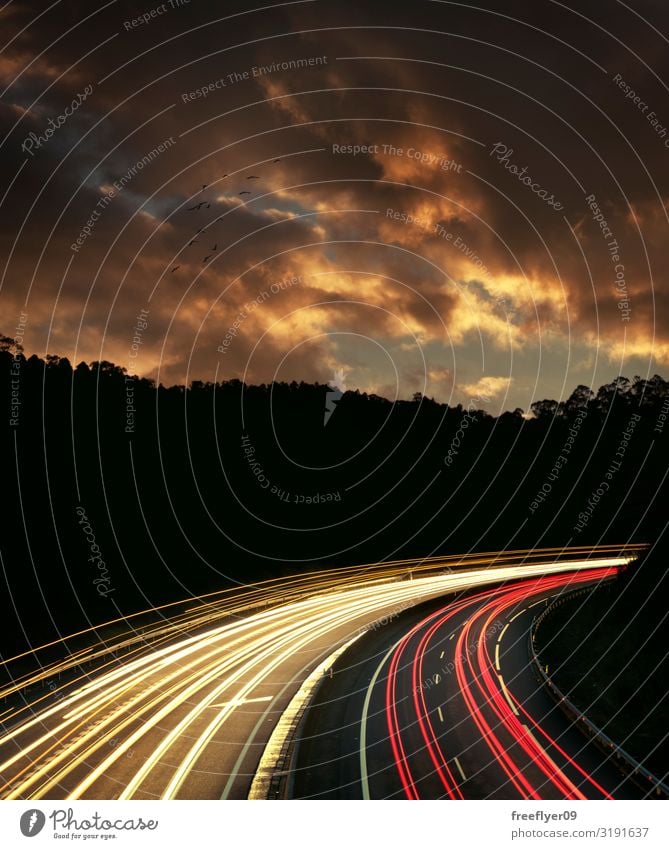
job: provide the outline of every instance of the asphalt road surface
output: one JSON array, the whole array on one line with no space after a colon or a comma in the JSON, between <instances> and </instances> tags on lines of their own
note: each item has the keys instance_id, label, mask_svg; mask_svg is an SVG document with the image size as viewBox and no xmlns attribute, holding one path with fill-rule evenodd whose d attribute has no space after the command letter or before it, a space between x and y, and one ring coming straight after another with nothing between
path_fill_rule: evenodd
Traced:
<instances>
[{"instance_id":1,"label":"asphalt road surface","mask_svg":"<svg viewBox=\"0 0 669 849\"><path fill-rule=\"evenodd\" d=\"M596 564L582 549L565 551L521 552L376 565L297 576L187 602L87 631L38 650L60 658L26 671L26 656L3 663L6 679L1 695L0 792L5 799L246 798L273 731L309 676L332 651L358 636L357 644L384 632L383 622L396 626L399 617L418 604L460 591L541 575L578 575ZM389 784L379 776L377 737L384 737L382 688L372 689L368 772L371 795L388 795ZM462 730L461 762L474 788L491 779L476 775L478 759L469 749L476 736L471 724ZM602 571L628 560L616 558L610 548L588 554ZM401 717L400 737L415 724L410 712ZM398 669L398 693L407 685L404 660ZM433 668L433 644L426 648L425 675ZM390 776L398 768L392 752L384 767ZM415 635L410 635L406 658L415 654ZM409 752L417 753L421 747L409 739ZM436 788L434 776L419 776ZM430 701L437 690L424 691Z\"/></svg>"},{"instance_id":2,"label":"asphalt road surface","mask_svg":"<svg viewBox=\"0 0 669 849\"><path fill-rule=\"evenodd\" d=\"M589 740L570 720L541 685L530 657L528 637L534 619L552 598L584 581L586 585L611 578L609 569L531 580L473 593L445 604L430 605L370 633L340 658L332 678L324 681L303 723L293 762L292 780L287 784L288 794L296 798L523 799L641 798L645 791L620 772L614 757Z\"/></svg>"}]
</instances>

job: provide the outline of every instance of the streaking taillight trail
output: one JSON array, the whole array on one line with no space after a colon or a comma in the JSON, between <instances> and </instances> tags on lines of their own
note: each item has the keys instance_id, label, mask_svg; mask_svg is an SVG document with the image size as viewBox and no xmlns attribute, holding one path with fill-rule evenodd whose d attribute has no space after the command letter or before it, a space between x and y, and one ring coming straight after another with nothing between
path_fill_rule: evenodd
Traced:
<instances>
[{"instance_id":1,"label":"streaking taillight trail","mask_svg":"<svg viewBox=\"0 0 669 849\"><path fill-rule=\"evenodd\" d=\"M512 585L484 591L448 605L417 623L400 641L390 659L386 688L386 724L396 767L406 798L421 799L418 776L425 776L425 754L433 766L429 772L437 776L448 799L461 799L465 797L452 765L457 753L444 750L443 735L435 730L426 698L424 665L427 652L454 617L467 609L472 612L461 629L454 647L455 694L461 697L474 724L494 759L522 799L541 799L547 785L561 798L573 800L588 798L546 750L551 749L571 765L600 798L613 798L529 713L511 693L496 670L485 639L491 623L539 595L543 596L576 585L609 579L618 573L617 567L607 565L603 567L518 581ZM405 729L400 720L399 704L410 705L413 711L410 722L417 725L425 745L419 752L411 751L403 738ZM541 775L543 780L538 783L523 767L522 753L534 767L532 776ZM410 666L411 698L407 699L405 676Z\"/></svg>"}]
</instances>

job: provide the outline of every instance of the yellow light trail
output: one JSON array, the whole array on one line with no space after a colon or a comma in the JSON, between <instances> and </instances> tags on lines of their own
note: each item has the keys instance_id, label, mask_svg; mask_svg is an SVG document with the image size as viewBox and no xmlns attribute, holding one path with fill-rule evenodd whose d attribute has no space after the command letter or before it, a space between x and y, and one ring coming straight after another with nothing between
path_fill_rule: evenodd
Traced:
<instances>
[{"instance_id":1,"label":"yellow light trail","mask_svg":"<svg viewBox=\"0 0 669 849\"><path fill-rule=\"evenodd\" d=\"M224 743L237 753L248 740L221 736L232 717L252 734L257 714L247 714L249 703L262 704L268 717L284 709L309 672L328 654L375 621L423 601L457 591L518 578L630 562L640 547L617 548L610 546L595 549L596 558L582 559L590 549L558 549L388 563L320 572L265 582L250 590L228 591L139 614L118 633L119 619L96 629L100 633L115 630L115 636L81 647L65 658L19 678L1 692L8 697L61 675L61 685L9 713L4 721L11 728L0 740L0 791L5 799L85 798L188 797L193 793L192 779L213 745ZM281 704L269 694L277 679L295 684ZM92 629L62 640L62 644L95 636ZM80 670L84 663L98 663L87 676ZM23 654L4 664L25 662ZM128 760L137 748L137 762ZM53 650L57 641L40 648Z\"/></svg>"}]
</instances>

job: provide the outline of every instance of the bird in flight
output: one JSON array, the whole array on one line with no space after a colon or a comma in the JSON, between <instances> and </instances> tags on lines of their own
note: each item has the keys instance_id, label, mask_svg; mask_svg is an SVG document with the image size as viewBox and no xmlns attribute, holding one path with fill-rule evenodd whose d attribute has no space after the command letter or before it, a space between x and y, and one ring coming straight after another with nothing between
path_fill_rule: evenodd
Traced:
<instances>
[{"instance_id":1,"label":"bird in flight","mask_svg":"<svg viewBox=\"0 0 669 849\"><path fill-rule=\"evenodd\" d=\"M177 265L171 269L171 273L173 273L178 269L180 268L180 265Z\"/></svg>"},{"instance_id":2,"label":"bird in flight","mask_svg":"<svg viewBox=\"0 0 669 849\"><path fill-rule=\"evenodd\" d=\"M205 191L204 190L207 186L207 184L202 184L202 185L201 191Z\"/></svg>"},{"instance_id":3,"label":"bird in flight","mask_svg":"<svg viewBox=\"0 0 669 849\"><path fill-rule=\"evenodd\" d=\"M248 191L240 191L239 194L240 196L244 195L248 195L252 194Z\"/></svg>"},{"instance_id":4,"label":"bird in flight","mask_svg":"<svg viewBox=\"0 0 669 849\"><path fill-rule=\"evenodd\" d=\"M211 249L212 251L216 251L217 249L217 243L215 243L215 244Z\"/></svg>"},{"instance_id":5,"label":"bird in flight","mask_svg":"<svg viewBox=\"0 0 669 849\"><path fill-rule=\"evenodd\" d=\"M200 240L192 239L188 244L188 246L191 246L199 241Z\"/></svg>"},{"instance_id":6,"label":"bird in flight","mask_svg":"<svg viewBox=\"0 0 669 849\"><path fill-rule=\"evenodd\" d=\"M246 177L247 180L252 180L259 179L259 177L254 175L251 175Z\"/></svg>"},{"instance_id":7,"label":"bird in flight","mask_svg":"<svg viewBox=\"0 0 669 849\"><path fill-rule=\"evenodd\" d=\"M200 202L192 207L188 208L188 211L199 210L204 204L204 202Z\"/></svg>"},{"instance_id":8,"label":"bird in flight","mask_svg":"<svg viewBox=\"0 0 669 849\"><path fill-rule=\"evenodd\" d=\"M203 259L203 264L204 264L211 258L212 254L211 254L207 256Z\"/></svg>"},{"instance_id":9,"label":"bird in flight","mask_svg":"<svg viewBox=\"0 0 669 849\"><path fill-rule=\"evenodd\" d=\"M278 158L272 161L275 163L277 163L281 161L281 160L282 159Z\"/></svg>"}]
</instances>

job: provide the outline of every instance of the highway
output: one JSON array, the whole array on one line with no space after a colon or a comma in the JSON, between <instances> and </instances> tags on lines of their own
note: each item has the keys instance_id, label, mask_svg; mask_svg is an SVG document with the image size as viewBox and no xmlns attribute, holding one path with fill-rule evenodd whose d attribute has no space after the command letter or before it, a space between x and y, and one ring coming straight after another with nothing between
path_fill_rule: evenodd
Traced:
<instances>
[{"instance_id":1,"label":"highway","mask_svg":"<svg viewBox=\"0 0 669 849\"><path fill-rule=\"evenodd\" d=\"M338 647L363 645L395 628L415 606L458 592L540 576L554 576L574 582L595 568L603 575L635 557L629 548L623 557L612 547L591 552L580 549L517 552L389 563L320 572L269 581L149 611L65 638L3 663L7 683L1 688L0 793L7 799L63 799L246 798L278 725L315 669ZM420 701L415 707L423 717L400 716L393 738L400 739L405 755L392 754L389 763L400 775L405 766L413 776L416 767L402 758L420 754L418 748L403 737L409 726L433 721L433 705ZM402 652L393 680L398 692L409 685L404 655L414 657L418 632L410 631L394 649ZM434 640L425 645L420 675L431 665ZM373 769L368 784L377 793ZM464 768L474 769L463 750ZM476 637L470 625L465 641ZM486 711L504 709L498 701ZM467 667L457 675L472 676ZM372 694L375 712L378 687ZM426 701L437 691L425 691Z\"/></svg>"},{"instance_id":2,"label":"highway","mask_svg":"<svg viewBox=\"0 0 669 849\"><path fill-rule=\"evenodd\" d=\"M617 569L603 566L576 574L547 576L474 593L415 615L415 624L392 628L365 644L359 643L339 661L332 679L324 683L302 729L289 794L297 798L512 799L584 799L641 798L645 792L619 770L611 754L602 751L571 723L539 683L529 658L528 638L533 620L558 593L614 578Z\"/></svg>"}]
</instances>

